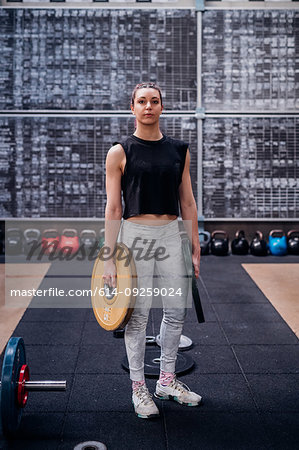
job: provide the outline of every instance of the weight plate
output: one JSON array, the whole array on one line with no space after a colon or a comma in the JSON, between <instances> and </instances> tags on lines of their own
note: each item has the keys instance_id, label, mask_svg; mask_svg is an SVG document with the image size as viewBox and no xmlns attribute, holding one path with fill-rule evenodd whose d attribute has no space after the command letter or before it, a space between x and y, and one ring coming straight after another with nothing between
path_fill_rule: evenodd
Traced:
<instances>
[{"instance_id":1,"label":"weight plate","mask_svg":"<svg viewBox=\"0 0 299 450\"><path fill-rule=\"evenodd\" d=\"M75 446L74 449L75 450L107 450L107 449L106 445L100 442L96 441L86 441Z\"/></svg>"},{"instance_id":2,"label":"weight plate","mask_svg":"<svg viewBox=\"0 0 299 450\"><path fill-rule=\"evenodd\" d=\"M134 309L136 297L137 277L135 264L131 252L125 244L121 243L116 243L116 257L117 285L113 292L112 288L107 288L102 277L104 270L105 247L102 247L96 260L93 268L91 284L92 296L92 305L95 316L100 326L107 330L115 330L119 328L123 328L129 320Z\"/></svg>"},{"instance_id":3,"label":"weight plate","mask_svg":"<svg viewBox=\"0 0 299 450\"><path fill-rule=\"evenodd\" d=\"M184 335L181 335L179 345L179 351L188 350L192 347L192 343L193 344L191 339ZM160 334L156 336L156 343L160 346L161 346L160 339Z\"/></svg>"},{"instance_id":4,"label":"weight plate","mask_svg":"<svg viewBox=\"0 0 299 450\"><path fill-rule=\"evenodd\" d=\"M145 356L144 370L145 376L149 377L158 378L160 373L160 362L161 350L158 348L151 348L146 347ZM185 353L178 353L177 356L175 371L177 375L183 374L191 370L194 364L193 358L189 355ZM129 366L127 357L126 355L122 362L122 366L125 370L129 372Z\"/></svg>"},{"instance_id":5,"label":"weight plate","mask_svg":"<svg viewBox=\"0 0 299 450\"><path fill-rule=\"evenodd\" d=\"M19 374L19 377L17 389L17 403L19 407L24 408L26 405L28 398L28 392L25 387L25 383L28 382L30 377L29 372L29 368L27 364L26 364L21 367Z\"/></svg>"},{"instance_id":6,"label":"weight plate","mask_svg":"<svg viewBox=\"0 0 299 450\"><path fill-rule=\"evenodd\" d=\"M157 341L156 343L156 338L155 336L147 335L146 338L146 345L156 345Z\"/></svg>"},{"instance_id":7,"label":"weight plate","mask_svg":"<svg viewBox=\"0 0 299 450\"><path fill-rule=\"evenodd\" d=\"M17 403L17 390L20 370L23 365L26 364L26 356L23 338L11 337L7 345L3 361L1 381L1 416L3 429L3 433L8 435L16 432L20 424L22 413L22 408L19 407Z\"/></svg>"}]
</instances>

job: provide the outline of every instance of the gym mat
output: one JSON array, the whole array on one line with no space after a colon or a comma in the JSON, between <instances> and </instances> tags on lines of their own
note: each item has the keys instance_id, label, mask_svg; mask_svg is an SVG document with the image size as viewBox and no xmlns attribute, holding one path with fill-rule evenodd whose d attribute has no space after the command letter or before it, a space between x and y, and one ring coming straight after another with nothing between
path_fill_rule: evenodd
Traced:
<instances>
[{"instance_id":1,"label":"gym mat","mask_svg":"<svg viewBox=\"0 0 299 450\"><path fill-rule=\"evenodd\" d=\"M277 311L287 323L297 336L299 338L299 264L291 264L287 263L279 264L254 264L242 264L242 267L245 269L252 279L272 304Z\"/></svg>"}]
</instances>

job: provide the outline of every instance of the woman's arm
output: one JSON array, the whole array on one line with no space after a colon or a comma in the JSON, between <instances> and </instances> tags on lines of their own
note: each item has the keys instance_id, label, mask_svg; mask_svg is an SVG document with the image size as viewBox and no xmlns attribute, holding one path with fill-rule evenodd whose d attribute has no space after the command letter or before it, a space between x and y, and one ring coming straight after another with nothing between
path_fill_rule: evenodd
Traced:
<instances>
[{"instance_id":1,"label":"woman's arm","mask_svg":"<svg viewBox=\"0 0 299 450\"><path fill-rule=\"evenodd\" d=\"M185 164L182 176L182 180L179 189L180 206L181 210L182 219L190 221L192 224L192 230L187 230L192 244L192 260L194 267L195 275L197 279L199 276L200 254L200 246L199 239L198 226L197 209L195 200L193 195L190 174L190 153L188 148L187 150Z\"/></svg>"},{"instance_id":2,"label":"woman's arm","mask_svg":"<svg viewBox=\"0 0 299 450\"><path fill-rule=\"evenodd\" d=\"M107 253L105 253L105 257L106 261L104 265L104 280L111 286L116 287L116 270L114 261L112 257L114 250L121 222L122 214L121 192L122 162L125 156L124 151L121 145L119 144L111 147L107 154L106 161L106 191L107 199L105 211L105 246L107 249Z\"/></svg>"}]
</instances>

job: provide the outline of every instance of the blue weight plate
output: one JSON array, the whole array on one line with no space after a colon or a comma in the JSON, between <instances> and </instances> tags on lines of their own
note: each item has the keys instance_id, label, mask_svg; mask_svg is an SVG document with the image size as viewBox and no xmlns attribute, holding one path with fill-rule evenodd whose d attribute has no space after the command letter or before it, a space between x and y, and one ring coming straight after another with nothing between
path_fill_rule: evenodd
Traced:
<instances>
[{"instance_id":1,"label":"blue weight plate","mask_svg":"<svg viewBox=\"0 0 299 450\"><path fill-rule=\"evenodd\" d=\"M20 370L22 365L26 363L26 356L23 338L11 337L7 345L3 361L1 381L1 415L3 431L3 434L9 435L16 432L20 424L22 413L22 409L17 404L17 384Z\"/></svg>"},{"instance_id":2,"label":"blue weight plate","mask_svg":"<svg viewBox=\"0 0 299 450\"><path fill-rule=\"evenodd\" d=\"M148 348L147 346L145 353L144 372L145 376L154 378L159 377L160 369L160 362L161 348ZM194 360L191 356L187 354L183 354L179 352L177 356L175 371L177 375L186 373L191 370L194 364ZM126 355L122 362L122 367L127 371L129 371L129 365Z\"/></svg>"}]
</instances>

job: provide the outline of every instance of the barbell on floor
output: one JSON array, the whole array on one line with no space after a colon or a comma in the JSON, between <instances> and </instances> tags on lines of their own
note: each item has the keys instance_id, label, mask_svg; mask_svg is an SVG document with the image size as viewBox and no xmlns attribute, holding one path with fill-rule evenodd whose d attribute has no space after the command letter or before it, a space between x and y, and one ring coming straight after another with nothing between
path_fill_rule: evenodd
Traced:
<instances>
[{"instance_id":1,"label":"barbell on floor","mask_svg":"<svg viewBox=\"0 0 299 450\"><path fill-rule=\"evenodd\" d=\"M20 337L11 337L8 342L3 361L1 380L0 384L1 390L1 418L3 433L5 435L11 435L17 431L20 425L23 409L26 405L28 398L28 392L33 391L66 391L66 381L54 381L50 380L38 381L30 381L29 368L26 362L26 356L24 340Z\"/></svg>"}]
</instances>

